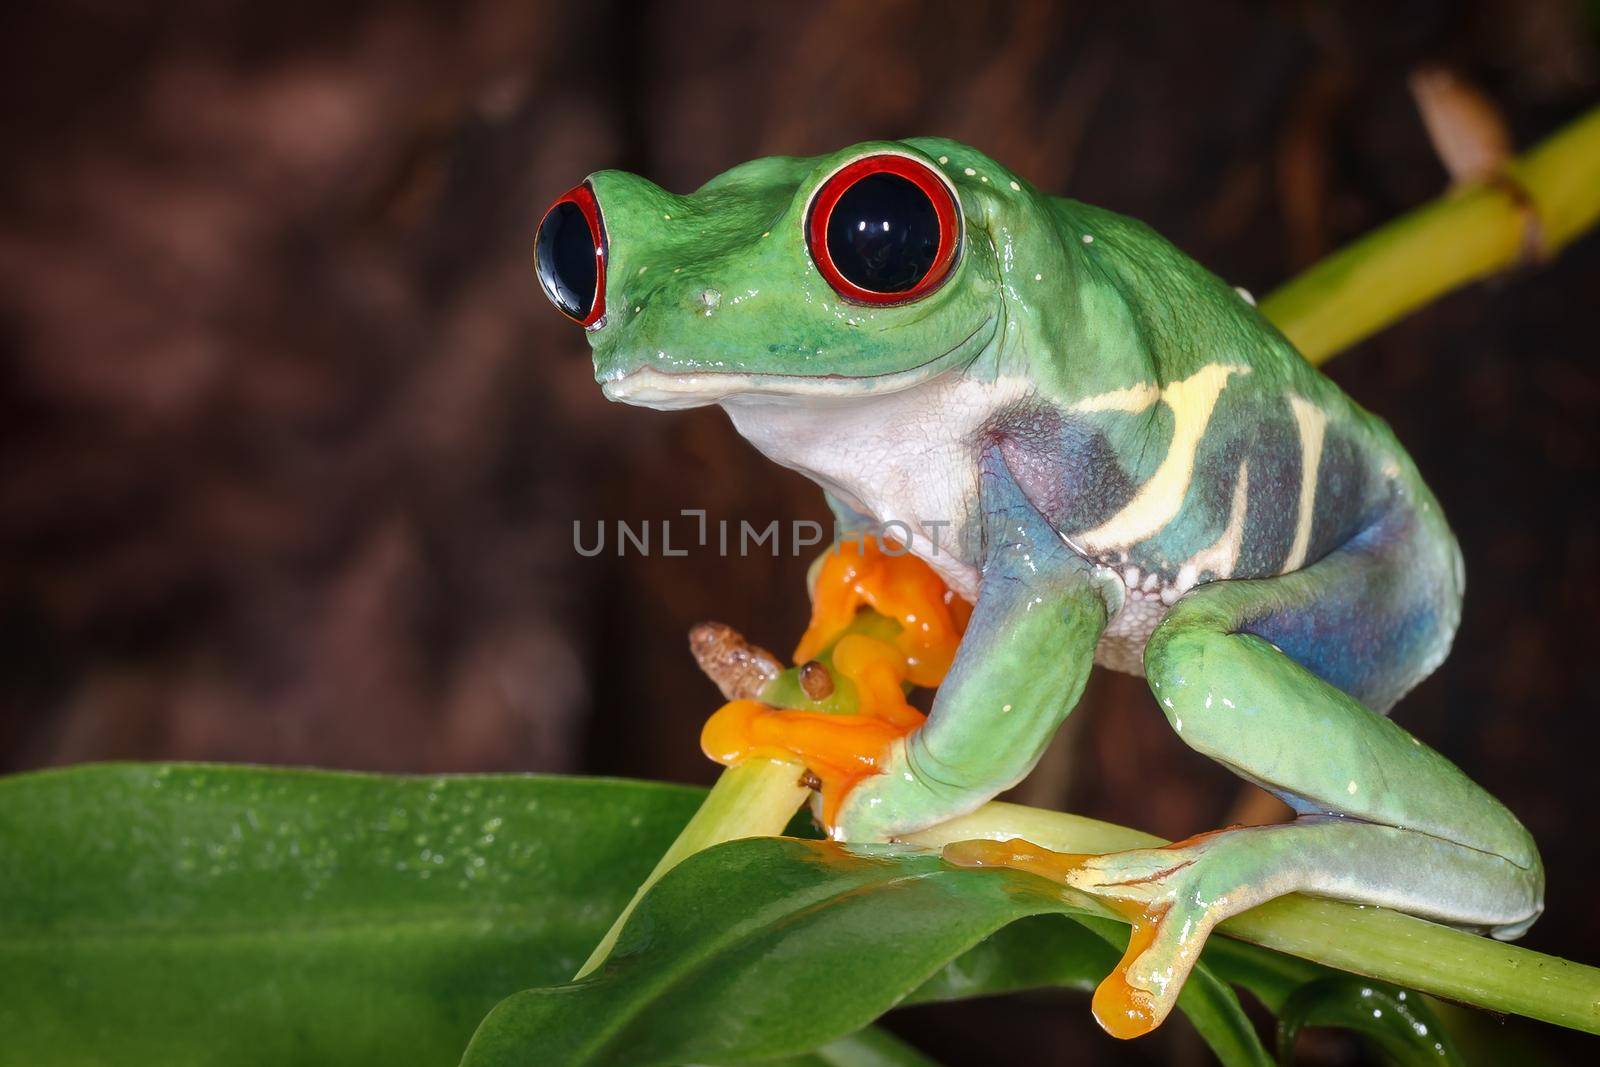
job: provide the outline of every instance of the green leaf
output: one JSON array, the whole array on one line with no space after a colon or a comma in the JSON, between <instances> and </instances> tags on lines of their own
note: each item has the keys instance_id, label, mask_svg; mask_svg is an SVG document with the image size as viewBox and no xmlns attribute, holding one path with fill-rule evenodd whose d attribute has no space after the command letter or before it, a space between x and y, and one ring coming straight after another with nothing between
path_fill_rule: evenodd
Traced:
<instances>
[{"instance_id":1,"label":"green leaf","mask_svg":"<svg viewBox=\"0 0 1600 1067\"><path fill-rule=\"evenodd\" d=\"M1224 980L1250 990L1278 1018L1277 1053L1279 1063L1292 1064L1294 1043L1304 1026L1349 1028L1377 1046L1392 1063L1452 1067L1462 1063L1459 1041L1453 1041L1450 1034L1485 1016L1445 1004L1419 993L1223 937L1210 939L1204 955L1214 972ZM1455 1013L1448 1024L1439 1014L1447 1009Z\"/></svg>"},{"instance_id":2,"label":"green leaf","mask_svg":"<svg viewBox=\"0 0 1600 1067\"><path fill-rule=\"evenodd\" d=\"M911 1046L886 1031L876 1027L870 1027L833 1041L810 1053L774 1060L762 1060L763 1067L937 1067L936 1063Z\"/></svg>"},{"instance_id":3,"label":"green leaf","mask_svg":"<svg viewBox=\"0 0 1600 1067\"><path fill-rule=\"evenodd\" d=\"M1211 937L1208 941L1203 957L1216 974L1225 981L1249 990L1274 1014L1281 1012L1285 1003L1304 984L1343 973L1313 962L1225 937Z\"/></svg>"},{"instance_id":4,"label":"green leaf","mask_svg":"<svg viewBox=\"0 0 1600 1067\"><path fill-rule=\"evenodd\" d=\"M566 981L702 798L702 791L642 783L519 776L407 778L239 767L100 765L0 780L0 1064L454 1064L484 1013L511 993ZM791 1054L794 1067L924 1063L920 1053L865 1024L892 1005L1055 986L1088 990L1111 968L1127 938L1125 925L1069 911L1049 883L1008 871L956 871L927 856L849 854L833 847L772 840L736 843L692 859L674 898L652 893L616 964L589 983L514 996L481 1035L474 1056L487 1056L498 1035L511 1040L504 1062L561 1063L541 1042L573 1021L515 1032L522 1006L560 999L603 1026L644 1026L647 1045L720 1034L702 1063ZM1327 997L1291 1003L1302 986L1337 973L1311 963L1215 937L1179 1005L1226 1063L1263 1063L1265 1055L1223 979L1250 987L1271 1009L1300 1011L1296 1025L1343 1023L1371 1033L1371 1017ZM711 981L682 980L697 960L716 959Z\"/></svg>"},{"instance_id":5,"label":"green leaf","mask_svg":"<svg viewBox=\"0 0 1600 1067\"><path fill-rule=\"evenodd\" d=\"M0 1065L85 1065L454 1064L482 1016L508 993L569 978L701 799L702 791L643 783L513 776L420 779L241 767L104 765L0 778Z\"/></svg>"},{"instance_id":6,"label":"green leaf","mask_svg":"<svg viewBox=\"0 0 1600 1067\"><path fill-rule=\"evenodd\" d=\"M955 960L909 996L904 1003L969 997L1045 987L1059 987L1089 992L1115 967L1127 943L1129 930L1125 923L1086 915L1034 915L1003 928ZM1267 1064L1271 1061L1232 990L1205 965L1196 969L1180 998L1179 1006L1223 1063ZM1246 955L1273 955L1249 946L1240 946Z\"/></svg>"},{"instance_id":7,"label":"green leaf","mask_svg":"<svg viewBox=\"0 0 1600 1067\"><path fill-rule=\"evenodd\" d=\"M1279 1064L1292 1065L1294 1045L1300 1030L1307 1026L1335 1026L1355 1029L1378 1046L1389 1060L1402 1067L1461 1067L1463 1061L1424 997L1381 983L1346 974L1335 974L1300 986L1285 1004L1279 1018L1277 1047Z\"/></svg>"},{"instance_id":8,"label":"green leaf","mask_svg":"<svg viewBox=\"0 0 1600 1067\"><path fill-rule=\"evenodd\" d=\"M1058 987L1090 993L1118 962L1120 952L1076 919L1061 915L1026 916L1000 929L952 961L905 998L902 1004L963 999L1025 990Z\"/></svg>"},{"instance_id":9,"label":"green leaf","mask_svg":"<svg viewBox=\"0 0 1600 1067\"><path fill-rule=\"evenodd\" d=\"M1014 872L955 868L929 855L780 839L752 839L720 845L685 860L641 900L604 968L580 983L519 993L496 1007L474 1037L463 1063L468 1067L639 1065L690 1062L735 1062L793 1055L857 1030L920 989L923 998L1003 989L1050 977L1082 980L1089 972L1068 963L1006 962L1004 955L1015 934L941 975L946 966L1016 920L1034 916L1078 914L1047 881ZM1232 993L1201 968L1180 1002L1226 1064L1270 1064ZM1119 953L1103 942L1120 924L1108 923L1095 948L1096 967L1109 967ZM1083 938L1055 929L1054 947L1075 951L1089 947Z\"/></svg>"}]
</instances>

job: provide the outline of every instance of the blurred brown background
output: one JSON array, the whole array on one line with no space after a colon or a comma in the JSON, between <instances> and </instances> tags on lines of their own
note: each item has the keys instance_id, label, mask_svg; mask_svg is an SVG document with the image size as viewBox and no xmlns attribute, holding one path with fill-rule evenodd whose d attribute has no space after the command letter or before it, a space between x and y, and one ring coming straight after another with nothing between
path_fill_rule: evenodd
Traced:
<instances>
[{"instance_id":1,"label":"blurred brown background","mask_svg":"<svg viewBox=\"0 0 1600 1067\"><path fill-rule=\"evenodd\" d=\"M700 506L714 519L823 517L818 492L760 459L715 410L667 415L608 406L592 383L583 336L544 303L530 271L530 234L545 204L593 169L623 166L682 192L750 156L817 153L865 138L937 132L976 144L1042 186L1142 217L1231 281L1261 293L1346 240L1442 191L1446 181L1407 90L1407 74L1424 62L1450 65L1500 103L1521 146L1549 133L1600 96L1600 4L1576 0L1374 5L545 3L123 4L81 1L9 10L0 44L0 354L0 769L122 758L243 760L399 771L539 770L709 781L696 730L718 699L683 650L689 623L717 617L784 651L804 622L803 558L580 558L572 549L572 521L661 519ZM1600 296L1600 240L1592 238L1553 264L1457 294L1335 361L1331 375L1396 426L1452 515L1468 560L1470 590L1456 655L1399 709L1399 718L1510 803L1540 838L1550 873L1549 911L1527 944L1600 962L1592 819L1596 522L1596 298ZM1102 674L1027 797L1180 837L1218 824L1240 799L1232 779L1174 741L1138 680ZM1182 1033L1112 1050L1077 1002L1014 1000L911 1014L900 1028L953 1063L1153 1062L1199 1055Z\"/></svg>"}]
</instances>

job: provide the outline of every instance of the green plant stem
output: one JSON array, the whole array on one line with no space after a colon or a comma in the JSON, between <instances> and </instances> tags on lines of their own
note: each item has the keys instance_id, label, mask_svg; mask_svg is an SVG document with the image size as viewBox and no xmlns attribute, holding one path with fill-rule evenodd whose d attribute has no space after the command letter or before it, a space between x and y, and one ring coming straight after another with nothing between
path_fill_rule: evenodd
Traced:
<instances>
[{"instance_id":1,"label":"green plant stem","mask_svg":"<svg viewBox=\"0 0 1600 1067\"><path fill-rule=\"evenodd\" d=\"M1360 906L1295 894L1274 900L1220 924L1217 932L1322 964L1468 1004L1481 1005L1592 1033L1600 1033L1600 969L1591 967L1456 930L1391 910ZM906 837L905 842L935 850L951 842L978 838L1002 840L1018 837L1059 852L1096 853L1161 845L1164 840L1139 831L1074 815L993 802L975 812Z\"/></svg>"},{"instance_id":2,"label":"green plant stem","mask_svg":"<svg viewBox=\"0 0 1600 1067\"><path fill-rule=\"evenodd\" d=\"M800 761L756 759L725 769L697 812L646 879L575 976L575 981L592 972L607 958L629 915L650 887L679 862L698 851L732 839L780 835L811 793L798 783L807 770ZM826 702L809 702L800 684L797 668L788 668L766 683L759 698L778 707L806 707L810 710L844 714L856 711L854 685L835 679L835 696ZM887 639L898 633L901 626L894 620L870 610L860 612L850 626L835 638L834 644L846 635L857 634ZM832 645L817 658L832 671Z\"/></svg>"},{"instance_id":3,"label":"green plant stem","mask_svg":"<svg viewBox=\"0 0 1600 1067\"><path fill-rule=\"evenodd\" d=\"M688 856L722 842L749 837L781 835L811 791L799 782L806 769L797 762L753 759L724 770L698 810L648 876L573 979L581 979L595 969L607 958L626 920L643 896L661 877Z\"/></svg>"},{"instance_id":4,"label":"green plant stem","mask_svg":"<svg viewBox=\"0 0 1600 1067\"><path fill-rule=\"evenodd\" d=\"M1315 365L1455 288L1534 259L1552 256L1600 219L1600 110L1598 106L1505 166L1502 178L1461 187L1383 226L1328 257L1266 297L1259 308Z\"/></svg>"}]
</instances>

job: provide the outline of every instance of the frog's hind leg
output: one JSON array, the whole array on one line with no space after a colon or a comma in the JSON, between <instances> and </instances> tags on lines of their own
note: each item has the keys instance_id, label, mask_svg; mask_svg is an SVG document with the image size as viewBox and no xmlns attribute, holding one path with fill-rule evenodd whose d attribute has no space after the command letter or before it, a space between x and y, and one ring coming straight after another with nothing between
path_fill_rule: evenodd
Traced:
<instances>
[{"instance_id":1,"label":"frog's hind leg","mask_svg":"<svg viewBox=\"0 0 1600 1067\"><path fill-rule=\"evenodd\" d=\"M1176 603L1145 647L1146 676L1171 725L1188 745L1286 799L1300 817L1282 825L1231 828L1169 846L1096 856L1067 856L986 842L954 846L957 862L1000 863L1047 873L1107 901L1135 922L1128 954L1096 994L1096 1015L1113 1034L1134 1036L1156 1026L1170 1010L1209 932L1217 922L1285 893L1301 892L1390 907L1448 923L1515 937L1542 911L1543 873L1531 836L1506 809L1443 757L1359 700L1385 706L1436 665L1453 635L1460 577L1454 543L1434 515L1405 509L1391 514L1312 567L1277 578L1213 583L1199 587Z\"/></svg>"}]
</instances>

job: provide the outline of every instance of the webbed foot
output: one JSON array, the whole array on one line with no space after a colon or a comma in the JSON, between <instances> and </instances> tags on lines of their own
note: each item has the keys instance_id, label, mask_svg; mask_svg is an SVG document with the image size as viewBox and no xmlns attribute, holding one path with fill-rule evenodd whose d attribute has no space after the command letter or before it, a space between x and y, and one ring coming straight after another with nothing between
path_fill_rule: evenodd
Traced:
<instances>
[{"instance_id":1,"label":"webbed foot","mask_svg":"<svg viewBox=\"0 0 1600 1067\"><path fill-rule=\"evenodd\" d=\"M920 687L936 687L948 671L971 613L971 606L954 593L928 564L902 548L898 553L886 550L875 538L864 537L839 542L822 558L814 582L811 620L794 653L795 663L804 663L819 655L850 626L858 611L868 607L900 623L902 630L893 643L906 659L905 681Z\"/></svg>"},{"instance_id":2,"label":"webbed foot","mask_svg":"<svg viewBox=\"0 0 1600 1067\"><path fill-rule=\"evenodd\" d=\"M999 866L1037 874L1093 896L1131 922L1130 941L1120 962L1095 991L1092 1007L1097 1022L1112 1036L1125 1039L1141 1036L1160 1026L1172 1009L1215 923L1274 894L1244 883L1216 845L1237 831L1218 831L1165 846L1097 855L1058 853L1023 840L958 842L945 847L945 860L960 866Z\"/></svg>"},{"instance_id":3,"label":"webbed foot","mask_svg":"<svg viewBox=\"0 0 1600 1067\"><path fill-rule=\"evenodd\" d=\"M708 720L701 734L702 750L715 761L729 766L750 758L795 759L803 763L817 780L822 798L821 819L831 832L845 798L863 779L883 772L902 739L922 724L924 715L906 702L900 685L904 675L904 658L890 643L859 635L848 635L836 644L832 657L835 672L855 683L863 712L854 715L776 708L756 700L736 700L725 705Z\"/></svg>"},{"instance_id":4,"label":"webbed foot","mask_svg":"<svg viewBox=\"0 0 1600 1067\"><path fill-rule=\"evenodd\" d=\"M754 700L734 700L710 717L702 733L702 749L714 760L727 766L754 757L800 760L820 783L823 823L834 833L845 798L865 779L884 773L904 747L904 739L923 724L925 716L905 700L908 685L937 686L952 661L970 610L924 562L908 554L888 553L872 539L843 541L824 558L816 581L811 622L795 653L796 664L807 664L826 654L834 676L851 684L857 710L852 715L776 707ZM892 638L847 632L861 609L870 608L900 624Z\"/></svg>"}]
</instances>

